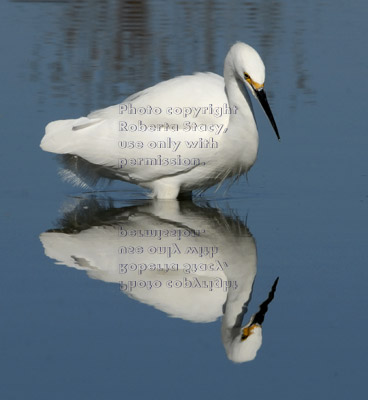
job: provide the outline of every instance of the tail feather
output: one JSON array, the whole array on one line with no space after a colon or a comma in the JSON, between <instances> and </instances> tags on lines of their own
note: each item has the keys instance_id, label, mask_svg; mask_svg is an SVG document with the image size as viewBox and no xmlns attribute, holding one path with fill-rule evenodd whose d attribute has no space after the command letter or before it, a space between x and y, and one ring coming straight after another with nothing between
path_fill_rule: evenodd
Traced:
<instances>
[{"instance_id":1,"label":"tail feather","mask_svg":"<svg viewBox=\"0 0 368 400\"><path fill-rule=\"evenodd\" d=\"M99 119L90 119L86 117L83 117L78 119L62 120L54 121L48 124L45 129L45 134L41 142L40 147L45 151L60 154L73 154L73 148L78 147L81 141L85 139L83 132L82 134L84 128L88 128L102 121Z\"/></svg>"},{"instance_id":2,"label":"tail feather","mask_svg":"<svg viewBox=\"0 0 368 400\"><path fill-rule=\"evenodd\" d=\"M90 127L100 122L102 119L82 117L78 119L62 120L51 122L46 126L45 133L40 145L43 150L58 154L58 160L62 166L59 172L59 174L63 180L78 186L86 188L96 185L101 178L111 181L114 177L113 171L107 167L91 163L79 155L81 149L86 149L86 139L91 133Z\"/></svg>"}]
</instances>

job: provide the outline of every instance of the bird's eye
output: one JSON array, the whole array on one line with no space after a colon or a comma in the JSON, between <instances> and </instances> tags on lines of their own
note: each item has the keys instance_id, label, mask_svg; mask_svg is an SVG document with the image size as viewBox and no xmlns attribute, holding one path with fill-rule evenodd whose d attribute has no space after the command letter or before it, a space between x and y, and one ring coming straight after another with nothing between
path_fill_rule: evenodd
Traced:
<instances>
[{"instance_id":1,"label":"bird's eye","mask_svg":"<svg viewBox=\"0 0 368 400\"><path fill-rule=\"evenodd\" d=\"M250 78L249 74L248 74L244 72L244 77L247 81L248 78L249 80Z\"/></svg>"}]
</instances>

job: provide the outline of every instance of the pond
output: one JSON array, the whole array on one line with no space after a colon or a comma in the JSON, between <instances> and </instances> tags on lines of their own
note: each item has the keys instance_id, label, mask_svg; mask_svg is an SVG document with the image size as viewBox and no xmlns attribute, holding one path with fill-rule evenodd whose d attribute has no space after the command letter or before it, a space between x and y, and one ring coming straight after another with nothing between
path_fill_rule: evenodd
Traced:
<instances>
[{"instance_id":1,"label":"pond","mask_svg":"<svg viewBox=\"0 0 368 400\"><path fill-rule=\"evenodd\" d=\"M366 103L368 57L365 44L367 4L362 1L232 1L217 0L131 1L17 1L5 0L0 4L1 92L0 121L3 145L0 150L2 171L0 224L2 249L0 393L3 399L104 399L149 397L164 399L255 397L259 399L364 398L367 357L367 336L368 138L366 131ZM282 139L279 143L265 114L255 99L253 105L260 136L258 158L253 168L233 185L210 189L190 200L149 200L144 189L122 181L90 188L74 186L60 178L56 156L41 150L39 145L49 121L79 118L94 110L117 104L129 95L172 77L206 70L222 75L225 55L235 41L243 41L257 49L266 66L265 90Z\"/></svg>"}]
</instances>

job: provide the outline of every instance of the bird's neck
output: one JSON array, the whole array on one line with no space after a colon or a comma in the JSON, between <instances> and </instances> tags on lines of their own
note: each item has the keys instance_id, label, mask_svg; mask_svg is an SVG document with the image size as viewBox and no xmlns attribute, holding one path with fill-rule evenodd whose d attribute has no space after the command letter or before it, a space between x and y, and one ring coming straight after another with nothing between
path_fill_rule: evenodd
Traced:
<instances>
[{"instance_id":1,"label":"bird's neck","mask_svg":"<svg viewBox=\"0 0 368 400\"><path fill-rule=\"evenodd\" d=\"M246 160L246 170L248 170L253 164L256 158L258 149L258 133L255 119L253 114L253 110L249 94L242 81L234 75L234 71L229 64L225 63L224 76L226 93L228 98L229 105L234 112L230 114L228 128L226 134L226 140L232 139L231 141L239 142L239 146L238 148L241 153L239 156L240 160Z\"/></svg>"},{"instance_id":2,"label":"bird's neck","mask_svg":"<svg viewBox=\"0 0 368 400\"><path fill-rule=\"evenodd\" d=\"M236 117L244 117L254 122L255 124L253 113L252 103L251 102L250 97L242 81L237 77L231 62L231 60L226 60L224 67L224 77L226 92L228 99L230 107L236 107L236 112L230 115L230 119L236 119Z\"/></svg>"}]
</instances>

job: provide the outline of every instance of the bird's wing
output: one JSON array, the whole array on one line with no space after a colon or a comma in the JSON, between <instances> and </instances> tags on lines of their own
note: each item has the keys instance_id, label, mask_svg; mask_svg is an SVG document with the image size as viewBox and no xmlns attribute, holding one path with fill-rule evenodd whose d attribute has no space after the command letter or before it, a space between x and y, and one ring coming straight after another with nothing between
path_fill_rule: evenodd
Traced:
<instances>
[{"instance_id":1,"label":"bird's wing","mask_svg":"<svg viewBox=\"0 0 368 400\"><path fill-rule=\"evenodd\" d=\"M221 107L228 104L223 77L213 73L197 73L193 75L177 77L166 81L161 82L151 87L136 93L128 97L120 104L116 105L90 113L87 117L93 119L97 118L106 119L115 118L118 116L122 119L126 118L132 121L140 119L149 124L161 123L165 122L172 123L182 123L183 118L189 119L201 123L209 123L213 122L214 118L222 123L228 123L228 116L215 116L214 107ZM190 115L177 114L178 108L183 109L192 109L193 113ZM157 113L149 112L149 107L156 109ZM212 106L212 111L204 108ZM202 107L201 111L197 110Z\"/></svg>"},{"instance_id":2,"label":"bird's wing","mask_svg":"<svg viewBox=\"0 0 368 400\"><path fill-rule=\"evenodd\" d=\"M48 125L41 147L45 150L61 154L72 154L80 157L91 163L118 170L121 178L127 177L137 182L147 182L165 177L186 173L201 165L214 161L216 157L216 148L199 147L200 140L211 140L216 142L226 130L230 115L220 112L228 103L224 85L224 80L221 76L211 73L198 73L193 75L178 77L158 84L128 97L123 103L90 113L87 117L83 117L76 120L56 121Z\"/></svg>"}]
</instances>

